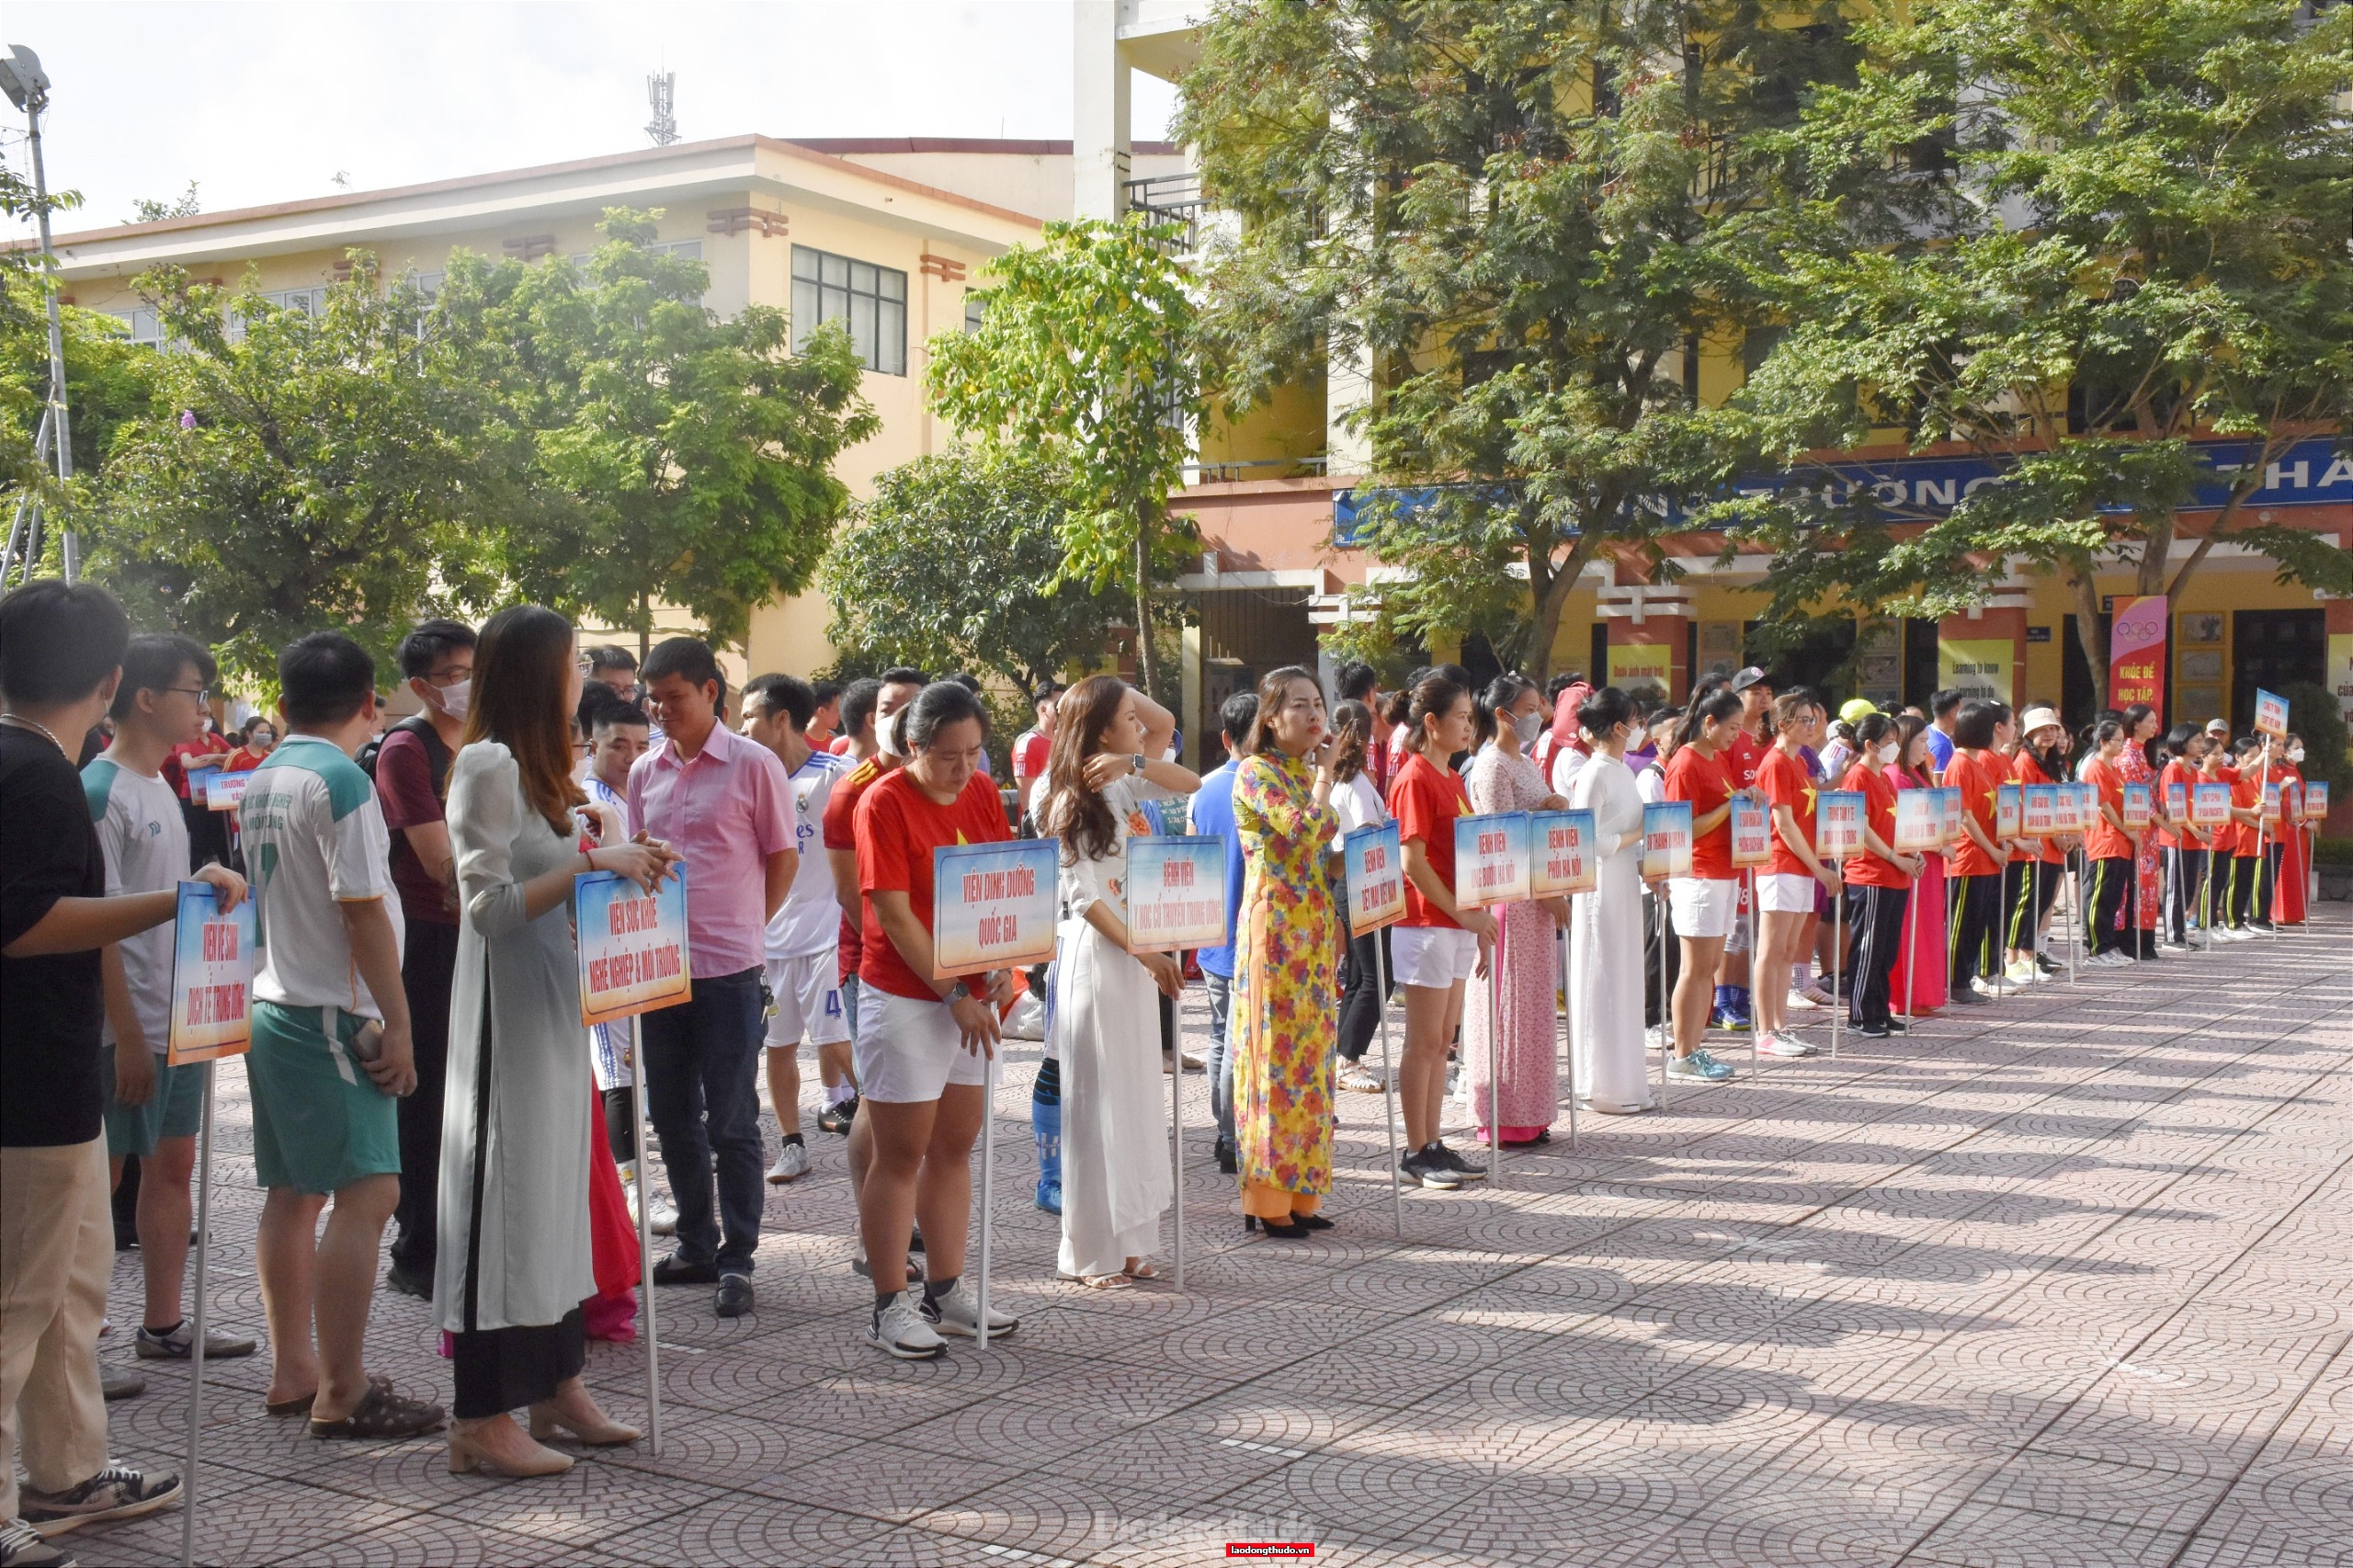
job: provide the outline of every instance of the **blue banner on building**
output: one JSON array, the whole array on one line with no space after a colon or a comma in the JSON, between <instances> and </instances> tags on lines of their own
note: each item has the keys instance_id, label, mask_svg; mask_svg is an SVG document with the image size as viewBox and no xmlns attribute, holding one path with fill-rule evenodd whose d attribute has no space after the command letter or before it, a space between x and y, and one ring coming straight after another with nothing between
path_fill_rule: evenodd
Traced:
<instances>
[{"instance_id":1,"label":"blue banner on building","mask_svg":"<svg viewBox=\"0 0 2353 1568\"><path fill-rule=\"evenodd\" d=\"M1892 521L1935 521L1948 515L1968 496L2000 482L2012 461L2008 457L1972 455L1832 463L1783 474L1745 478L1735 488L1740 494L1812 496L1829 507L1847 505L1866 489L1876 494L1883 517ZM2320 436L2302 439L2266 468L2261 485L2245 502L2250 507L2271 508L2353 503L2353 456L2336 452L2331 437ZM1393 502L1402 517L1433 506L1441 489L1427 487L1398 490L1338 491L1334 495L1334 544L1356 546L1363 521L1359 504L1379 497ZM2191 444L2210 470L2188 510L2222 507L2241 468L2260 447L2245 440L2215 440ZM1665 509L1670 517L1681 508L1670 506Z\"/></svg>"}]
</instances>

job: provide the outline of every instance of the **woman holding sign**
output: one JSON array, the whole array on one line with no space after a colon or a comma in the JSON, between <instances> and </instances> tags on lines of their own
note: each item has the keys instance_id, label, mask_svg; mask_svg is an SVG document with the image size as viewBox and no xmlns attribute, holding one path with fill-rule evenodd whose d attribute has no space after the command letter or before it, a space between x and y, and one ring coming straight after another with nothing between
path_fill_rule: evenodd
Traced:
<instances>
[{"instance_id":1,"label":"woman holding sign","mask_svg":"<svg viewBox=\"0 0 2353 1568\"><path fill-rule=\"evenodd\" d=\"M1245 857L1231 1015L1235 1138L1245 1230L1292 1240L1333 1223L1317 1211L1331 1186L1332 1059L1337 1022L1337 963L1343 932L1335 894L1332 841L1339 821L1330 803L1332 749L1321 690L1312 672L1288 665L1264 676L1234 784L1234 820Z\"/></svg>"},{"instance_id":2,"label":"woman holding sign","mask_svg":"<svg viewBox=\"0 0 2353 1568\"><path fill-rule=\"evenodd\" d=\"M2159 773L2155 756L2161 716L2147 704L2134 703L2123 711L2127 743L2117 760L2117 769L2124 784L2144 786L2151 799L2151 824L2137 830L2135 858L2135 895L2132 929L2128 933L2128 948L2132 957L2154 960L2157 955L2159 916L2162 904L2161 858L2158 828L2165 825L2165 802L2155 786Z\"/></svg>"},{"instance_id":3,"label":"woman holding sign","mask_svg":"<svg viewBox=\"0 0 2353 1568\"><path fill-rule=\"evenodd\" d=\"M1961 836L1953 847L1951 871L1958 881L1951 919L1950 994L1955 1004L1979 1004L1986 993L1980 977L1999 978L2005 969L1998 934L2001 924L2001 890L2009 845L1997 835L1995 821L1998 792L2008 773L2008 760L2000 754L2013 729L2008 706L1989 699L1970 699L1961 705L1952 729L1955 752L1944 773L1945 786L1960 792Z\"/></svg>"},{"instance_id":4,"label":"woman holding sign","mask_svg":"<svg viewBox=\"0 0 2353 1568\"><path fill-rule=\"evenodd\" d=\"M1891 995L1904 1001L1905 1014L1941 1009L1949 999L1946 915L1948 881L1945 855L1928 848L1918 855L1922 866L1910 891L1910 903L1917 911L1907 918L1890 980ZM1902 751L1898 763L1886 770L1885 777L1898 793L1935 788L1927 722L1915 713L1896 716Z\"/></svg>"},{"instance_id":5,"label":"woman holding sign","mask_svg":"<svg viewBox=\"0 0 2353 1568\"><path fill-rule=\"evenodd\" d=\"M2281 925L2302 925L2307 917L2307 890L2311 868L2310 823L2305 812L2305 780L2300 767L2306 754L2302 737L2290 733L2285 737L2285 759L2273 764L2281 784L2282 817L2277 827L2279 848L2273 866L2277 888L2275 918Z\"/></svg>"},{"instance_id":6,"label":"woman holding sign","mask_svg":"<svg viewBox=\"0 0 2353 1568\"><path fill-rule=\"evenodd\" d=\"M1489 1103L1497 1064L1493 1008L1484 1000L1466 1006L1464 1021L1465 1072L1473 1119L1482 1131L1494 1123L1503 1143L1517 1144L1547 1141L1557 1103L1555 1059L1555 982L1558 931L1569 922L1565 900L1506 905L1500 914L1501 941L1498 960L1490 964L1485 984L1500 988L1504 1100L1491 1114ZM1480 814L1565 809L1524 749L1542 727L1541 690L1524 677L1507 671L1496 676L1474 704L1474 732L1480 745L1466 777L1467 793Z\"/></svg>"},{"instance_id":7,"label":"woman holding sign","mask_svg":"<svg viewBox=\"0 0 2353 1568\"><path fill-rule=\"evenodd\" d=\"M1160 759L1176 730L1172 714L1115 676L1097 674L1067 688L1057 704L1040 824L1061 843L1060 902L1064 912L1058 935L1051 1033L1061 1068L1063 1223L1057 1271L1093 1288L1111 1288L1156 1275L1145 1258L1158 1244L1160 1218L1171 1200L1173 1175L1165 1163L1144 1156L1161 1130L1158 996L1177 997L1184 985L1176 954L1131 951L1126 846L1131 836L1155 831L1142 803L1193 791L1200 779L1178 764Z\"/></svg>"},{"instance_id":8,"label":"woman holding sign","mask_svg":"<svg viewBox=\"0 0 2353 1568\"><path fill-rule=\"evenodd\" d=\"M582 683L571 625L553 611L527 604L498 612L483 630L475 656L474 694L449 778L447 816L460 897L460 932L452 998L440 1171L434 1315L453 1339L455 1419L448 1436L449 1466L519 1477L562 1472L573 1460L540 1442L561 1431L588 1445L629 1444L639 1432L607 1419L585 1387L583 1301L597 1295L589 1219L591 1109L588 1036L580 1025L579 968L569 911L576 874L610 870L651 892L671 864L667 850L640 842L579 851L573 811L585 800L571 776L569 725ZM528 1437L507 1413L530 1406Z\"/></svg>"},{"instance_id":9,"label":"woman holding sign","mask_svg":"<svg viewBox=\"0 0 2353 1568\"><path fill-rule=\"evenodd\" d=\"M2119 967L2137 957L2137 878L2135 864L2141 833L2127 826L2121 814L2123 780L2119 760L2128 746L2125 728L2119 720L2098 722L2093 732L2093 755L2084 763L2084 780L2097 790L2096 813L2086 833L2088 867L2086 932L2090 966Z\"/></svg>"},{"instance_id":10,"label":"woman holding sign","mask_svg":"<svg viewBox=\"0 0 2353 1568\"><path fill-rule=\"evenodd\" d=\"M1409 1148L1400 1165L1405 1177L1429 1188L1449 1191L1485 1176L1485 1169L1447 1147L1439 1137L1448 1051L1463 1016L1465 981L1487 965L1497 929L1494 917L1483 911L1459 909L1453 899L1455 819L1472 812L1466 786L1446 764L1454 754L1468 748L1474 733L1471 694L1445 676L1430 676L1415 685L1407 696L1407 755L1392 783L1387 805L1398 824L1406 878L1404 919L1395 930L1396 977L1405 994L1405 1032L1399 1088Z\"/></svg>"},{"instance_id":11,"label":"woman holding sign","mask_svg":"<svg viewBox=\"0 0 2353 1568\"><path fill-rule=\"evenodd\" d=\"M2066 864L2066 844L2059 835L2046 832L2029 836L2039 846L2034 858L2015 862L2019 869L2018 878L2005 883L2009 901L2005 917L2012 982L2023 984L2055 972L2057 967L2044 953L2048 925ZM2066 733L2055 710L2046 706L2029 706L2020 722L2020 745L2012 762L2012 778L2024 790L2057 784L2065 778Z\"/></svg>"},{"instance_id":12,"label":"woman holding sign","mask_svg":"<svg viewBox=\"0 0 2353 1568\"><path fill-rule=\"evenodd\" d=\"M1715 1082L1733 1077L1733 1069L1711 1057L1702 1043L1711 1009L1714 977L1725 941L1731 932L1740 888L1731 863L1730 806L1734 790L1724 754L1740 733L1745 703L1727 687L1719 687L1695 698L1686 714L1680 740L1665 761L1665 800L1690 802L1693 815L1691 872L1669 881L1669 914L1680 945L1681 964L1671 1002L1676 1056L1666 1070L1672 1076Z\"/></svg>"},{"instance_id":13,"label":"woman holding sign","mask_svg":"<svg viewBox=\"0 0 2353 1568\"><path fill-rule=\"evenodd\" d=\"M1890 983L1905 926L1905 914L1912 883L1922 869L1921 856L1893 849L1896 788L1890 776L1902 752L1902 733L1893 719L1873 712L1856 725L1857 757L1839 787L1864 795L1863 852L1844 861L1844 877L1848 903L1849 1020L1862 1036L1881 1039L1904 1030L1904 1023L1891 1017Z\"/></svg>"},{"instance_id":14,"label":"woman holding sign","mask_svg":"<svg viewBox=\"0 0 2353 1568\"><path fill-rule=\"evenodd\" d=\"M1804 749L1822 737L1824 713L1817 697L1801 689L1778 698L1775 704L1776 738L1757 768L1756 784L1769 806L1772 839L1769 860L1756 877L1759 910L1758 981L1753 989L1757 1054L1779 1057L1814 1055L1816 1049L1789 1030L1785 1016L1790 987L1779 977L1789 975L1798 956L1812 949L1818 889L1837 893L1837 875L1822 862L1815 850L1816 785Z\"/></svg>"},{"instance_id":15,"label":"woman holding sign","mask_svg":"<svg viewBox=\"0 0 2353 1568\"><path fill-rule=\"evenodd\" d=\"M1633 700L1616 687L1606 687L1580 703L1576 719L1590 753L1576 771L1571 789L1572 807L1594 812L1598 875L1596 889L1577 895L1569 949L1574 1089L1591 1108L1608 1114L1633 1114L1654 1108L1644 1068L1643 903L1640 873L1643 803L1624 757L1628 744L1643 731Z\"/></svg>"},{"instance_id":16,"label":"woman holding sign","mask_svg":"<svg viewBox=\"0 0 2353 1568\"><path fill-rule=\"evenodd\" d=\"M2157 837L2162 859L2163 942L2177 949L2188 948L2191 930L2200 925L2208 840L2203 831L2192 825L2189 803L2208 742L2195 724L2185 722L2175 725L2163 743L2167 758L2158 774L2155 795L2162 812Z\"/></svg>"}]
</instances>

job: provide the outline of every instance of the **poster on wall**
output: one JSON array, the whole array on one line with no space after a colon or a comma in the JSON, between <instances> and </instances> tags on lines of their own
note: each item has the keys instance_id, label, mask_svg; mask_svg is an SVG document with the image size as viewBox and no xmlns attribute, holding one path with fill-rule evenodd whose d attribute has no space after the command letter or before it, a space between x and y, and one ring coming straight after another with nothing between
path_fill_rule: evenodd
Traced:
<instances>
[{"instance_id":1,"label":"poster on wall","mask_svg":"<svg viewBox=\"0 0 2353 1568\"><path fill-rule=\"evenodd\" d=\"M2327 640L2327 660L2325 683L2335 697L2342 718L2349 733L2353 733L2353 633L2331 632ZM2348 744L2348 753L2353 755L2353 744Z\"/></svg>"},{"instance_id":2,"label":"poster on wall","mask_svg":"<svg viewBox=\"0 0 2353 1568\"><path fill-rule=\"evenodd\" d=\"M2116 598L2110 639L2109 705L2120 710L2137 702L2163 712L2169 601L2164 595Z\"/></svg>"},{"instance_id":3,"label":"poster on wall","mask_svg":"<svg viewBox=\"0 0 2353 1568\"><path fill-rule=\"evenodd\" d=\"M1965 697L2009 703L2012 690L2012 669L2016 653L2015 642L2009 637L1950 639L1939 635L1938 646L1938 687L1961 690Z\"/></svg>"},{"instance_id":4,"label":"poster on wall","mask_svg":"<svg viewBox=\"0 0 2353 1568\"><path fill-rule=\"evenodd\" d=\"M1633 696L1641 687L1652 688L1657 697L1663 698L1672 689L1673 648L1667 644L1611 644L1608 650L1608 683Z\"/></svg>"}]
</instances>

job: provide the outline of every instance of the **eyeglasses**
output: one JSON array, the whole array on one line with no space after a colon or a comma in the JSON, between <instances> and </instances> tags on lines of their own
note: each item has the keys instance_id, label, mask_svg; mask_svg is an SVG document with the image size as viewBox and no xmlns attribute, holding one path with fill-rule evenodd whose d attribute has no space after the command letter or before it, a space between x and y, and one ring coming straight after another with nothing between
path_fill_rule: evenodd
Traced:
<instances>
[{"instance_id":1,"label":"eyeglasses","mask_svg":"<svg viewBox=\"0 0 2353 1568\"><path fill-rule=\"evenodd\" d=\"M166 687L165 691L191 695L200 703L209 702L212 695L209 688L199 687L196 688Z\"/></svg>"}]
</instances>

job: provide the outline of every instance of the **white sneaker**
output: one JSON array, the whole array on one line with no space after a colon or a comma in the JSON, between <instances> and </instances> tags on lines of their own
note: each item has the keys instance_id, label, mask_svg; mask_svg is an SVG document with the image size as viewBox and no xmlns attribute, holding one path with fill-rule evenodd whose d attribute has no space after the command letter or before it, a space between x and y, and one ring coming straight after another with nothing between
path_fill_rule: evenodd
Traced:
<instances>
[{"instance_id":1,"label":"white sneaker","mask_svg":"<svg viewBox=\"0 0 2353 1568\"><path fill-rule=\"evenodd\" d=\"M810 1164L804 1142L797 1138L783 1143L778 1159L767 1171L767 1178L769 1183L779 1185L798 1179L809 1171Z\"/></svg>"},{"instance_id":2,"label":"white sneaker","mask_svg":"<svg viewBox=\"0 0 2353 1568\"><path fill-rule=\"evenodd\" d=\"M867 1334L868 1342L896 1358L914 1360L938 1358L945 1354L946 1344L915 1302L913 1290L904 1290L874 1307Z\"/></svg>"},{"instance_id":3,"label":"white sneaker","mask_svg":"<svg viewBox=\"0 0 2353 1568\"><path fill-rule=\"evenodd\" d=\"M1788 1059L1797 1059L1814 1054L1813 1050L1793 1036L1778 1033L1766 1033L1756 1040L1756 1051L1760 1056Z\"/></svg>"},{"instance_id":4,"label":"white sneaker","mask_svg":"<svg viewBox=\"0 0 2353 1568\"><path fill-rule=\"evenodd\" d=\"M1784 1004L1785 1009L1791 1010L1818 1010L1822 1005L1807 996L1802 992L1792 990L1787 994Z\"/></svg>"},{"instance_id":5,"label":"white sneaker","mask_svg":"<svg viewBox=\"0 0 2353 1568\"><path fill-rule=\"evenodd\" d=\"M977 1290L967 1278L959 1278L946 1292L935 1297L926 1290L920 1311L925 1321L942 1334L970 1338L978 1336L980 1319ZM1012 1335L1018 1327L1018 1318L1001 1312L993 1305L988 1317L989 1338L994 1339Z\"/></svg>"},{"instance_id":6,"label":"white sneaker","mask_svg":"<svg viewBox=\"0 0 2353 1568\"><path fill-rule=\"evenodd\" d=\"M2005 972L2006 979L2015 987L2022 987L2038 983L2044 978L2038 968L2029 960L2012 964Z\"/></svg>"},{"instance_id":7,"label":"white sneaker","mask_svg":"<svg viewBox=\"0 0 2353 1568\"><path fill-rule=\"evenodd\" d=\"M639 1222L640 1190L634 1162L621 1162L619 1166L624 1190L625 1199L632 1228ZM676 1210L669 1203L657 1201L652 1215L650 1230L654 1235L669 1236L675 1233L677 1219Z\"/></svg>"}]
</instances>

